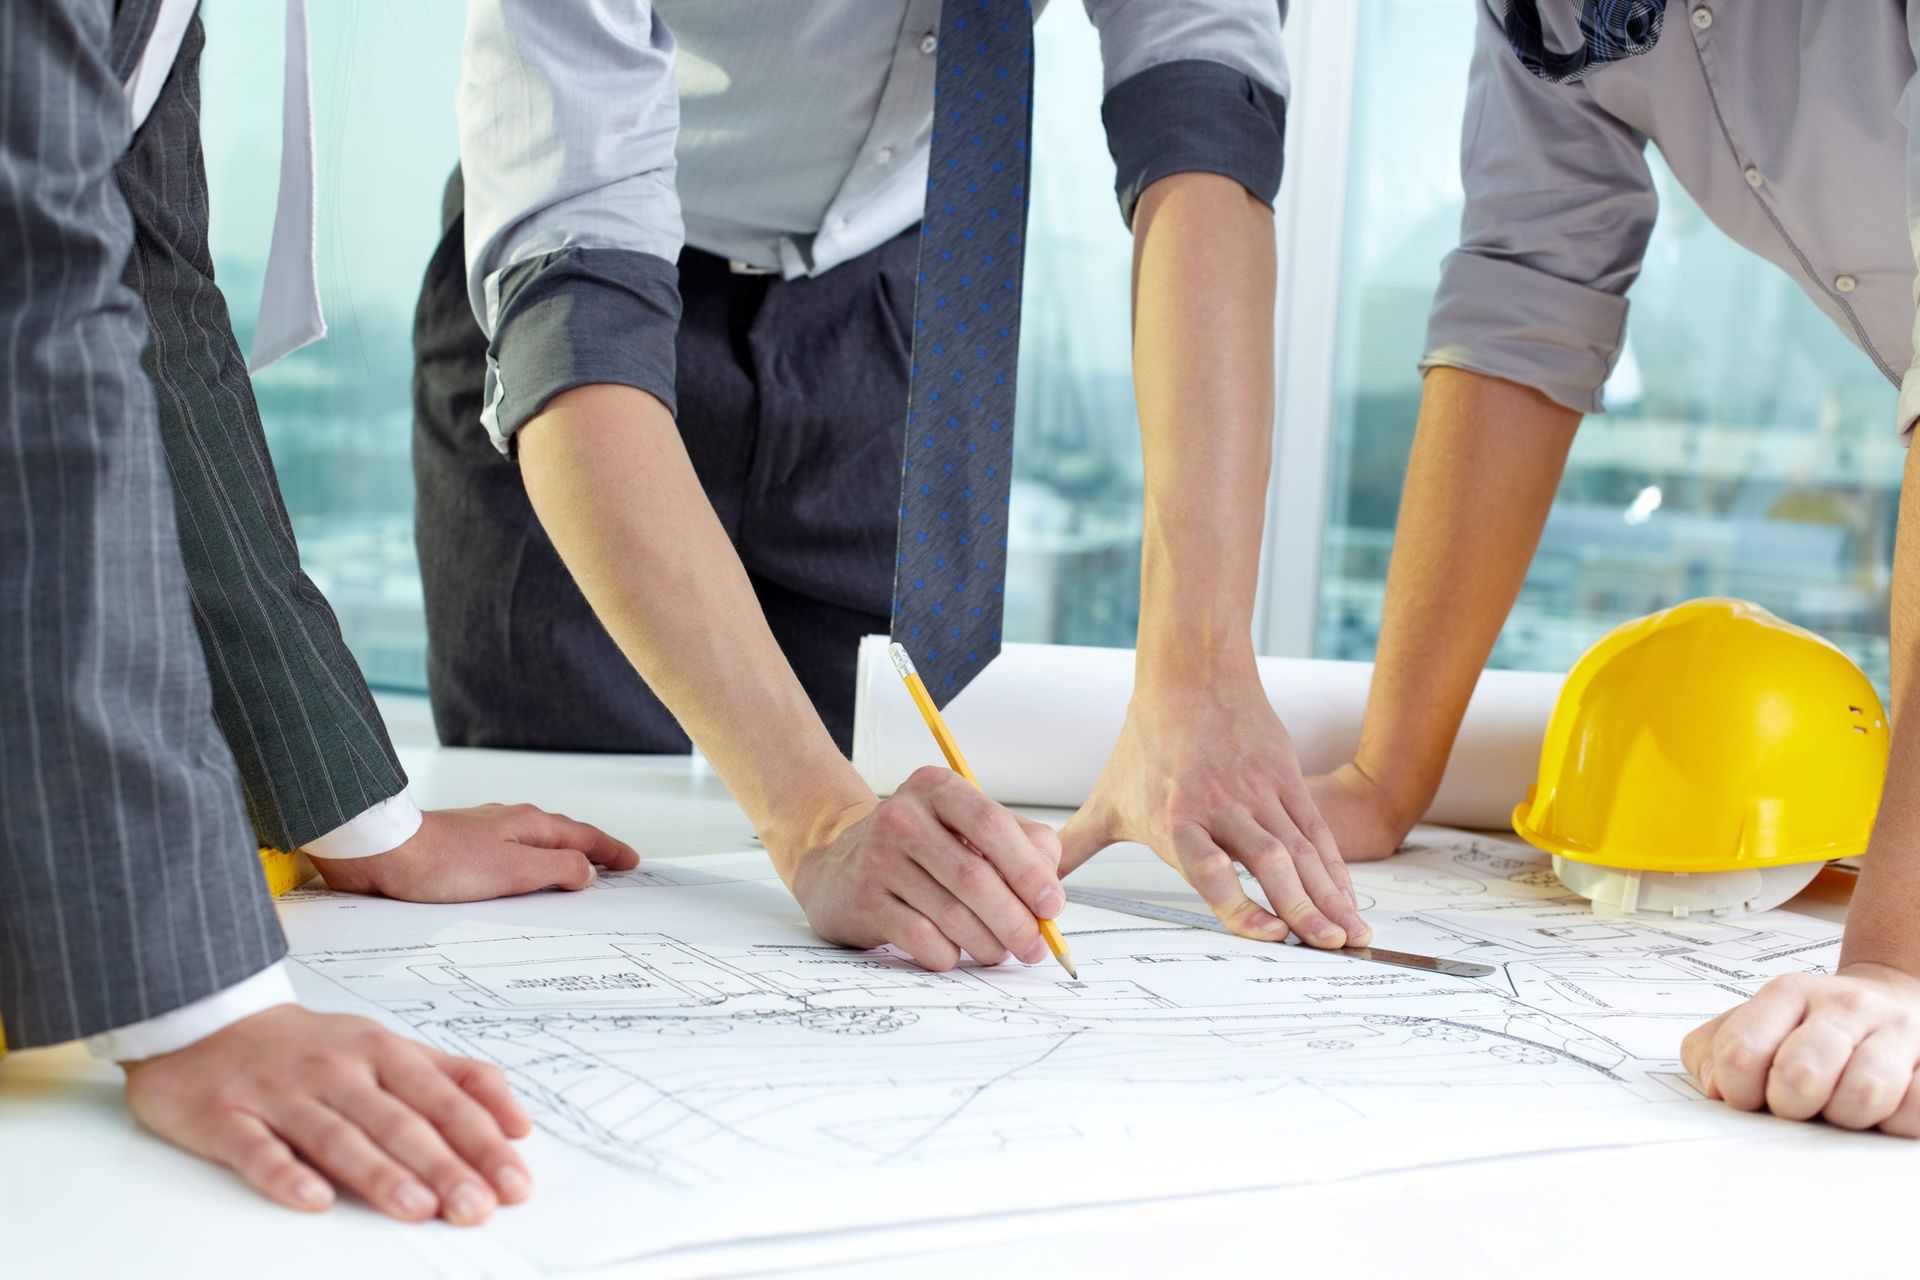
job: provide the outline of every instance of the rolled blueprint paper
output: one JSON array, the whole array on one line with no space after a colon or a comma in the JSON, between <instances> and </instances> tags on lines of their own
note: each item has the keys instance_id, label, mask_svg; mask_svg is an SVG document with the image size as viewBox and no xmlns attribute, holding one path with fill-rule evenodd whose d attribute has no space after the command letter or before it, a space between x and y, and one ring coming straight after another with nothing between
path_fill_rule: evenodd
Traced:
<instances>
[{"instance_id":1,"label":"rolled blueprint paper","mask_svg":"<svg viewBox=\"0 0 1920 1280\"><path fill-rule=\"evenodd\" d=\"M1085 802L1118 736L1134 682L1133 651L1058 645L1008 644L990 666L953 700L943 713L986 792L1005 804L1070 808ZM1564 677L1557 673L1494 671L1483 673L1471 701L1427 822L1470 828L1505 828L1536 774L1542 737ZM1332 660L1266 657L1258 659L1265 691L1287 727L1307 773L1327 772L1350 759L1358 741L1373 664ZM939 751L888 657L886 636L867 636L859 648L853 762L877 794L889 794L922 765L942 763Z\"/></svg>"}]
</instances>

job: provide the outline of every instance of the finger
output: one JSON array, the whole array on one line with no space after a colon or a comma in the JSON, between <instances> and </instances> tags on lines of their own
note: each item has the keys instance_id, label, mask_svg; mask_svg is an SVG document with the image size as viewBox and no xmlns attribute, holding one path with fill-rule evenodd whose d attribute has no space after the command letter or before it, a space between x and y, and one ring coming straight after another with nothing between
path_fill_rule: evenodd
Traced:
<instances>
[{"instance_id":1,"label":"finger","mask_svg":"<svg viewBox=\"0 0 1920 1280\"><path fill-rule=\"evenodd\" d=\"M905 953L923 968L937 972L951 970L959 963L960 953L951 941L929 920L902 899L894 897L880 913L877 925L889 943Z\"/></svg>"},{"instance_id":2,"label":"finger","mask_svg":"<svg viewBox=\"0 0 1920 1280\"><path fill-rule=\"evenodd\" d=\"M951 774L926 788L927 801L942 824L978 851L1033 915L1049 920L1064 908L1065 896L1059 884L1057 860L1034 843L1014 815L956 775Z\"/></svg>"},{"instance_id":3,"label":"finger","mask_svg":"<svg viewBox=\"0 0 1920 1280\"><path fill-rule=\"evenodd\" d=\"M191 1142L183 1145L229 1168L262 1195L286 1207L309 1212L323 1211L334 1202L334 1190L319 1174L302 1162L259 1116L235 1110L220 1118L205 1142Z\"/></svg>"},{"instance_id":4,"label":"finger","mask_svg":"<svg viewBox=\"0 0 1920 1280\"><path fill-rule=\"evenodd\" d=\"M1031 962L1036 949L1044 956L1045 948L1034 915L983 855L950 839L927 845L915 851L915 861L902 865L936 882L944 897L955 899L951 906L937 898L938 914L900 883L892 886L904 899L942 927L950 939L967 944L947 926L947 914L964 909L967 918L989 932L989 939L1002 960L1009 952ZM980 953L966 946L975 959L989 964Z\"/></svg>"},{"instance_id":5,"label":"finger","mask_svg":"<svg viewBox=\"0 0 1920 1280\"><path fill-rule=\"evenodd\" d=\"M1847 1129L1867 1129L1882 1124L1899 1110L1916 1068L1916 1047L1907 1037L1885 1029L1873 1032L1855 1046L1822 1114L1829 1122Z\"/></svg>"},{"instance_id":6,"label":"finger","mask_svg":"<svg viewBox=\"0 0 1920 1280\"><path fill-rule=\"evenodd\" d=\"M1920 1070L1916 1070L1907 1087L1905 1095L1893 1113L1879 1124L1880 1130L1892 1135L1911 1139L1920 1137Z\"/></svg>"},{"instance_id":7,"label":"finger","mask_svg":"<svg viewBox=\"0 0 1920 1280\"><path fill-rule=\"evenodd\" d=\"M1342 942L1332 945L1364 945L1372 940L1372 931L1355 910L1351 894L1332 873L1336 868L1345 878L1346 868L1335 851L1332 866L1327 862L1325 852L1294 824L1289 810L1272 805L1261 814L1257 830L1277 838L1290 858L1307 897L1325 918L1341 931Z\"/></svg>"},{"instance_id":8,"label":"finger","mask_svg":"<svg viewBox=\"0 0 1920 1280\"><path fill-rule=\"evenodd\" d=\"M532 1128L530 1117L514 1096L505 1074L495 1065L443 1052L423 1043L418 1047L432 1059L436 1066L487 1110L510 1139L528 1136Z\"/></svg>"},{"instance_id":9,"label":"finger","mask_svg":"<svg viewBox=\"0 0 1920 1280\"><path fill-rule=\"evenodd\" d=\"M974 901L960 897L959 890L917 863L903 863L895 872L891 890L981 965L1000 964L1014 948L1007 944L996 927L989 924L974 908ZM1002 918L999 925L1005 927L1007 910L1015 921L1024 918L1026 930L1044 954L1044 944L1029 913L978 855L962 850L959 856L976 864L984 881L962 876L955 879L969 880L969 889L989 888L997 891Z\"/></svg>"},{"instance_id":10,"label":"finger","mask_svg":"<svg viewBox=\"0 0 1920 1280\"><path fill-rule=\"evenodd\" d=\"M1058 872L1063 850L1060 833L1049 824L1024 818L1016 814L1015 818L1031 843L1039 850L1044 857L1049 858Z\"/></svg>"},{"instance_id":11,"label":"finger","mask_svg":"<svg viewBox=\"0 0 1920 1280\"><path fill-rule=\"evenodd\" d=\"M1175 826L1173 831L1175 863L1193 888L1204 898L1217 917L1236 934L1260 940L1283 942L1289 933L1287 924L1251 900L1243 891L1233 862L1205 831L1196 825L1188 823Z\"/></svg>"},{"instance_id":12,"label":"finger","mask_svg":"<svg viewBox=\"0 0 1920 1280\"><path fill-rule=\"evenodd\" d=\"M525 1165L491 1113L463 1089L430 1058L404 1043L382 1058L378 1066L379 1081L392 1097L418 1116L432 1141L427 1143L417 1129L408 1135L417 1143L404 1158L439 1190L452 1222L483 1221L496 1202L517 1203L531 1195L531 1181ZM414 1163L416 1156L433 1161L429 1167ZM401 1122L389 1109L386 1116L397 1125Z\"/></svg>"},{"instance_id":13,"label":"finger","mask_svg":"<svg viewBox=\"0 0 1920 1280\"><path fill-rule=\"evenodd\" d=\"M570 892L584 890L597 880L597 867L582 850L570 847L552 848L521 844L508 847L510 860L503 870L503 881L497 892L503 896L536 892L551 888Z\"/></svg>"},{"instance_id":14,"label":"finger","mask_svg":"<svg viewBox=\"0 0 1920 1280\"><path fill-rule=\"evenodd\" d=\"M1742 1110L1757 1110L1765 1103L1768 1078L1777 1048L1807 1012L1804 989L1796 984L1771 982L1752 999L1726 1014L1714 1038L1711 1051L1713 1085L1730 1105Z\"/></svg>"},{"instance_id":15,"label":"finger","mask_svg":"<svg viewBox=\"0 0 1920 1280\"><path fill-rule=\"evenodd\" d=\"M1243 811L1217 822L1214 834L1223 849L1252 871L1266 892L1268 903L1300 939L1316 947L1335 948L1345 945L1346 933L1316 906L1312 893L1303 882L1303 874L1311 872L1325 895L1333 892L1315 851L1283 816L1278 819L1289 828L1284 834L1268 832Z\"/></svg>"},{"instance_id":16,"label":"finger","mask_svg":"<svg viewBox=\"0 0 1920 1280\"><path fill-rule=\"evenodd\" d=\"M1091 805L1076 812L1059 832L1060 854L1058 861L1058 873L1064 877L1115 841L1103 816L1096 812Z\"/></svg>"},{"instance_id":17,"label":"finger","mask_svg":"<svg viewBox=\"0 0 1920 1280\"><path fill-rule=\"evenodd\" d=\"M442 1201L404 1165L383 1151L365 1131L338 1110L304 1092L276 1105L269 1119L280 1135L333 1181L352 1190L381 1212L405 1221L419 1221L434 1216Z\"/></svg>"},{"instance_id":18,"label":"finger","mask_svg":"<svg viewBox=\"0 0 1920 1280\"><path fill-rule=\"evenodd\" d=\"M1279 780L1277 791L1285 813L1315 849L1331 882L1346 900L1347 914L1358 920L1351 877L1331 827L1320 812L1303 776L1296 767ZM1322 909L1339 923L1341 912L1330 909L1328 903L1321 903ZM1356 931L1349 927L1347 931L1351 937Z\"/></svg>"},{"instance_id":19,"label":"finger","mask_svg":"<svg viewBox=\"0 0 1920 1280\"><path fill-rule=\"evenodd\" d=\"M1724 1012L1692 1030L1684 1037L1681 1046L1681 1058L1683 1065L1694 1077L1708 1097L1719 1096L1710 1081L1712 1067L1711 1050L1714 1037L1729 1014Z\"/></svg>"},{"instance_id":20,"label":"finger","mask_svg":"<svg viewBox=\"0 0 1920 1280\"><path fill-rule=\"evenodd\" d=\"M1768 1074L1765 1099L1769 1110L1785 1119L1804 1120L1820 1113L1827 1105L1859 1039L1859 1034L1831 1019L1815 1015L1804 1020L1781 1040Z\"/></svg>"},{"instance_id":21,"label":"finger","mask_svg":"<svg viewBox=\"0 0 1920 1280\"><path fill-rule=\"evenodd\" d=\"M591 863L614 870L627 870L637 866L640 860L637 851L592 825L535 808L516 829L519 843L553 849L580 851Z\"/></svg>"}]
</instances>

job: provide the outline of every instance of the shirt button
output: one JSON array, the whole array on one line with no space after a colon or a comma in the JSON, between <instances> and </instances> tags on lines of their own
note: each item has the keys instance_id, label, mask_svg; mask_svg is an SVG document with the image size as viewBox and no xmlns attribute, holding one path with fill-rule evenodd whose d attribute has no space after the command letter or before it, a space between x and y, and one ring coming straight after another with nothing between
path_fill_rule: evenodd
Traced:
<instances>
[{"instance_id":1,"label":"shirt button","mask_svg":"<svg viewBox=\"0 0 1920 1280\"><path fill-rule=\"evenodd\" d=\"M874 155L873 160L876 165L884 166L890 163L894 155L894 150L890 146L880 148Z\"/></svg>"},{"instance_id":2,"label":"shirt button","mask_svg":"<svg viewBox=\"0 0 1920 1280\"><path fill-rule=\"evenodd\" d=\"M1749 165L1744 169L1744 177L1749 186L1756 189L1760 188L1765 181L1763 176L1757 167Z\"/></svg>"},{"instance_id":3,"label":"shirt button","mask_svg":"<svg viewBox=\"0 0 1920 1280\"><path fill-rule=\"evenodd\" d=\"M919 44L919 49L923 54L931 56L936 52L938 45L937 35L930 32L923 36Z\"/></svg>"},{"instance_id":4,"label":"shirt button","mask_svg":"<svg viewBox=\"0 0 1920 1280\"><path fill-rule=\"evenodd\" d=\"M1852 274L1841 274L1834 279L1833 284L1834 289L1841 293L1851 293L1857 288L1857 280Z\"/></svg>"},{"instance_id":5,"label":"shirt button","mask_svg":"<svg viewBox=\"0 0 1920 1280\"><path fill-rule=\"evenodd\" d=\"M1711 27L1714 21L1714 17L1711 9L1705 6L1701 6L1694 9L1691 15L1692 25L1698 30L1704 31Z\"/></svg>"}]
</instances>

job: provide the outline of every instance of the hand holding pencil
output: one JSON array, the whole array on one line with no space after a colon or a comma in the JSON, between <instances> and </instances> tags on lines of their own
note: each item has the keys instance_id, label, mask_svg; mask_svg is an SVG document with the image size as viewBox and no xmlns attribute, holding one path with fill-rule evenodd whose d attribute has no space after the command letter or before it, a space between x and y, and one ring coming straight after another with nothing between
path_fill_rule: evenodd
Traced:
<instances>
[{"instance_id":1,"label":"hand holding pencil","mask_svg":"<svg viewBox=\"0 0 1920 1280\"><path fill-rule=\"evenodd\" d=\"M917 771L887 799L852 800L836 812L821 811L820 826L800 833L787 854L771 840L768 849L819 936L856 949L892 944L923 967L940 972L955 967L965 953L981 964L993 966L1011 957L1033 964L1048 958L1051 921L1066 905L1059 877L1060 839L1051 826L1019 817L981 792L954 748L949 754L957 770L930 765Z\"/></svg>"},{"instance_id":2,"label":"hand holding pencil","mask_svg":"<svg viewBox=\"0 0 1920 1280\"><path fill-rule=\"evenodd\" d=\"M917 707L951 768L977 790L981 789L978 780L967 763L955 739L917 672L904 646L894 642L889 649L891 659L906 685ZM1035 923L1050 952L1071 977L1077 980L1077 972L1063 936L1051 917L1037 917Z\"/></svg>"}]
</instances>

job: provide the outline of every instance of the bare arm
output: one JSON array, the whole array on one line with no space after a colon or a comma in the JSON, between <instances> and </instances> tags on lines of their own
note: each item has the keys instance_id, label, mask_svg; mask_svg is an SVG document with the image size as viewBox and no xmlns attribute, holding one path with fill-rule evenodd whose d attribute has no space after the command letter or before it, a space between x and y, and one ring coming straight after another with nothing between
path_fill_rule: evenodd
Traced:
<instances>
[{"instance_id":1,"label":"bare arm","mask_svg":"<svg viewBox=\"0 0 1920 1280\"><path fill-rule=\"evenodd\" d=\"M1247 936L1278 940L1291 931L1314 945L1335 946L1371 936L1354 911L1345 866L1307 790L1291 745L1259 682L1250 635L1270 459L1273 402L1274 229L1271 211L1236 181L1208 173L1178 173L1151 184L1138 203L1134 225L1134 368L1146 473L1141 611L1135 690L1122 735L1092 797L1064 833L1066 866L1073 867L1113 840L1140 840L1183 873L1225 923ZM1274 914L1251 901L1240 887L1235 861L1258 875Z\"/></svg>"},{"instance_id":2,"label":"bare arm","mask_svg":"<svg viewBox=\"0 0 1920 1280\"><path fill-rule=\"evenodd\" d=\"M1834 974L1777 978L1751 1000L1695 1029L1683 1042L1682 1059L1708 1092L1744 1110L1764 1108L1793 1119L1821 1116L1842 1128L1876 1128L1907 1137L1920 1137L1920 794L1920 617L1920 461L1909 451L1901 501L1891 611L1893 721L1889 766L1878 816L1848 920L1839 968Z\"/></svg>"},{"instance_id":3,"label":"bare arm","mask_svg":"<svg viewBox=\"0 0 1920 1280\"><path fill-rule=\"evenodd\" d=\"M747 575L704 493L666 407L642 390L600 383L562 393L524 427L517 439L523 476L534 509L609 634L701 749L761 833L786 878L799 851L821 842L842 814L874 797L832 742L765 622Z\"/></svg>"},{"instance_id":4,"label":"bare arm","mask_svg":"<svg viewBox=\"0 0 1920 1280\"><path fill-rule=\"evenodd\" d=\"M697 744L754 823L779 871L823 937L857 947L893 942L930 968L950 968L963 950L985 963L1046 955L1033 916L1052 917L1064 902L1057 884L1058 845L1051 829L1019 820L946 770L924 770L887 802L879 802L831 741L765 622L748 577L707 500L665 405L647 393L625 385L591 384L557 394L518 434L521 466L532 504L576 581L620 648Z\"/></svg>"},{"instance_id":5,"label":"bare arm","mask_svg":"<svg viewBox=\"0 0 1920 1280\"><path fill-rule=\"evenodd\" d=\"M1314 784L1315 795L1350 861L1387 856L1432 801L1476 682L1525 579L1581 417L1531 388L1486 375L1441 366L1427 374L1387 580L1383 621L1361 739L1353 762Z\"/></svg>"}]
</instances>

